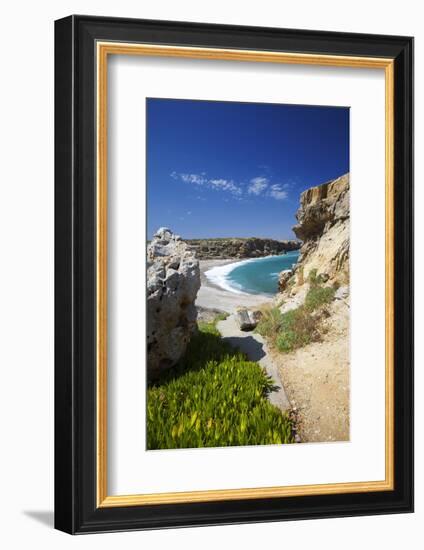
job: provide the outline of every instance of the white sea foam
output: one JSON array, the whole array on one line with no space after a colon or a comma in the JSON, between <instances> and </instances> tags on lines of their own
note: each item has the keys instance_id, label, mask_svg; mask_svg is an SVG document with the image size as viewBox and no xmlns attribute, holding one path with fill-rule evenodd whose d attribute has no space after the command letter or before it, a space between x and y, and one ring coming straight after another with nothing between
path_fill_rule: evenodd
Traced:
<instances>
[{"instance_id":1,"label":"white sea foam","mask_svg":"<svg viewBox=\"0 0 424 550\"><path fill-rule=\"evenodd\" d=\"M228 277L229 273L237 266L241 264L241 262L236 262L234 263L228 264L221 266L216 266L206 271L205 270L205 275L210 282L215 285L223 289L236 294L240 294L244 295L249 294L242 291L240 286L237 286L234 282L229 280Z\"/></svg>"},{"instance_id":2,"label":"white sea foam","mask_svg":"<svg viewBox=\"0 0 424 550\"><path fill-rule=\"evenodd\" d=\"M210 282L223 289L236 294L247 295L251 295L252 293L245 292L241 289L244 288L228 278L229 274L238 266L248 263L262 261L271 258L275 258L275 255L268 256L257 258L251 258L220 266L216 266L206 271L205 270L205 275Z\"/></svg>"}]
</instances>

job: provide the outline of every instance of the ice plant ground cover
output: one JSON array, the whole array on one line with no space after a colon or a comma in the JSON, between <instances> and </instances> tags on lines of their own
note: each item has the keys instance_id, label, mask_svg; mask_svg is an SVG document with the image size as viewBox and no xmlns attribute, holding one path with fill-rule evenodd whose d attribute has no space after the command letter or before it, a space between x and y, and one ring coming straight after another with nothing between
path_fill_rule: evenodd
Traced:
<instances>
[{"instance_id":1,"label":"ice plant ground cover","mask_svg":"<svg viewBox=\"0 0 424 550\"><path fill-rule=\"evenodd\" d=\"M177 366L166 373L148 388L147 411L147 446L149 450L160 449L276 444L289 443L293 442L291 420L267 400L267 396L273 389L273 383L257 363L248 361L241 353L230 348L221 338L214 323L199 323L199 333L192 338L186 354Z\"/></svg>"}]
</instances>

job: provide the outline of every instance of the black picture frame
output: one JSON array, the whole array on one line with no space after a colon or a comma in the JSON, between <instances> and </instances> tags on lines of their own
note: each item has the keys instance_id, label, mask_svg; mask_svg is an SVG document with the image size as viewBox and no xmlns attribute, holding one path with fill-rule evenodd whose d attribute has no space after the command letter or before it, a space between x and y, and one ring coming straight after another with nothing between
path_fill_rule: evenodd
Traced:
<instances>
[{"instance_id":1,"label":"black picture frame","mask_svg":"<svg viewBox=\"0 0 424 550\"><path fill-rule=\"evenodd\" d=\"M257 522L409 512L413 512L413 39L409 37L356 34L300 30L141 20L73 15L55 22L55 528L72 534L173 527ZM388 491L190 503L98 508L96 502L96 187L96 160L95 45L97 40L308 53L341 56L380 57L394 59L394 269L395 287L394 302L395 324L394 351L394 490Z\"/></svg>"}]
</instances>

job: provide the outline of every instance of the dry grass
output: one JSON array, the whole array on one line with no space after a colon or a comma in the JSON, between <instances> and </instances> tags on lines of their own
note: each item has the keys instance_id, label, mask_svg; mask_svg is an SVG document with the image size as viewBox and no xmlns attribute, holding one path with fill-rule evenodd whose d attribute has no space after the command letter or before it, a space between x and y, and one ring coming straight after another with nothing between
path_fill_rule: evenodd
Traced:
<instances>
[{"instance_id":1,"label":"dry grass","mask_svg":"<svg viewBox=\"0 0 424 550\"><path fill-rule=\"evenodd\" d=\"M321 286L321 281L314 272L310 281L310 288L306 297L304 305L283 314L277 307L262 310L263 315L256 329L256 331L267 339L270 344L281 352L287 353L304 346L321 338L321 333L323 329L320 322L326 315L325 306L334 299L335 288Z\"/></svg>"}]
</instances>

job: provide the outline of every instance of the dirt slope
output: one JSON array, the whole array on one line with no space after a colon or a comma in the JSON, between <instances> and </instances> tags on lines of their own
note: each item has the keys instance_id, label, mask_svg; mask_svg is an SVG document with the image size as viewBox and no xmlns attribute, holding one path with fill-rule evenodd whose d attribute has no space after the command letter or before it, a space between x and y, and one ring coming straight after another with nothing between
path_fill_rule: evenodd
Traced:
<instances>
[{"instance_id":1,"label":"dirt slope","mask_svg":"<svg viewBox=\"0 0 424 550\"><path fill-rule=\"evenodd\" d=\"M289 354L283 354L275 353L274 359L278 364L286 393L297 416L298 426L298 433L302 442L345 441L349 439L349 307L345 301L337 300L332 305L330 309L331 315L326 323L327 333L323 336L323 340L309 345Z\"/></svg>"}]
</instances>

